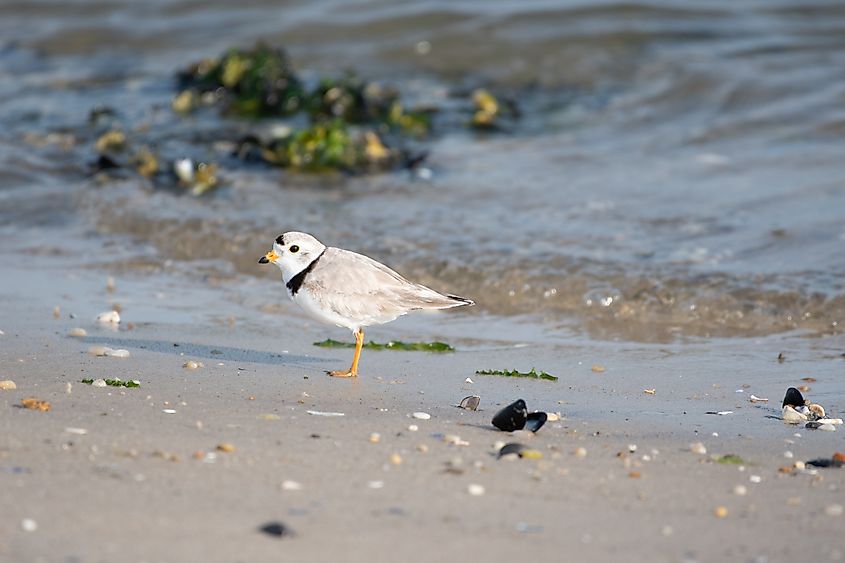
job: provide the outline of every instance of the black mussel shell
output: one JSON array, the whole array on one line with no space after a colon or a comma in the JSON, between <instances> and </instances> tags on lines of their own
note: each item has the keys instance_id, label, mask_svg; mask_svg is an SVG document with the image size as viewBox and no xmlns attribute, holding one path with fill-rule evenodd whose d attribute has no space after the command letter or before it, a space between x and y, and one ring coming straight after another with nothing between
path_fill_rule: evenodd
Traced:
<instances>
[{"instance_id":1,"label":"black mussel shell","mask_svg":"<svg viewBox=\"0 0 845 563\"><path fill-rule=\"evenodd\" d=\"M783 402L782 406L792 405L793 407L802 406L805 404L805 400L799 390L793 387L788 388L785 396Z\"/></svg>"},{"instance_id":2,"label":"black mussel shell","mask_svg":"<svg viewBox=\"0 0 845 563\"><path fill-rule=\"evenodd\" d=\"M260 527L259 530L264 533L271 536L276 537L286 537L292 535L292 533L290 529L280 522L268 522Z\"/></svg>"},{"instance_id":3,"label":"black mussel shell","mask_svg":"<svg viewBox=\"0 0 845 563\"><path fill-rule=\"evenodd\" d=\"M542 457L542 453L525 445L514 442L505 445L499 450L498 457L499 458L513 454L518 456L521 458L525 457L530 458L537 458Z\"/></svg>"},{"instance_id":4,"label":"black mussel shell","mask_svg":"<svg viewBox=\"0 0 845 563\"><path fill-rule=\"evenodd\" d=\"M497 428L503 431L509 432L524 429L528 415L526 404L524 400L520 399L516 401L500 410L492 419L492 424Z\"/></svg>"},{"instance_id":5,"label":"black mussel shell","mask_svg":"<svg viewBox=\"0 0 845 563\"><path fill-rule=\"evenodd\" d=\"M533 432L537 432L545 423L547 420L547 414L543 412L535 412L528 414L526 422L524 428Z\"/></svg>"},{"instance_id":6,"label":"black mussel shell","mask_svg":"<svg viewBox=\"0 0 845 563\"><path fill-rule=\"evenodd\" d=\"M821 458L812 460L806 462L806 466L807 465L823 468L833 467L838 468L845 466L845 462L834 459L828 458Z\"/></svg>"},{"instance_id":7,"label":"black mussel shell","mask_svg":"<svg viewBox=\"0 0 845 563\"><path fill-rule=\"evenodd\" d=\"M515 443L509 443L504 446L499 450L498 457L500 458L511 454L515 454L521 457L524 450L527 449L523 444Z\"/></svg>"},{"instance_id":8,"label":"black mussel shell","mask_svg":"<svg viewBox=\"0 0 845 563\"><path fill-rule=\"evenodd\" d=\"M467 396L461 400L458 406L463 409L474 411L476 411L480 403L480 397L474 395L472 396Z\"/></svg>"}]
</instances>

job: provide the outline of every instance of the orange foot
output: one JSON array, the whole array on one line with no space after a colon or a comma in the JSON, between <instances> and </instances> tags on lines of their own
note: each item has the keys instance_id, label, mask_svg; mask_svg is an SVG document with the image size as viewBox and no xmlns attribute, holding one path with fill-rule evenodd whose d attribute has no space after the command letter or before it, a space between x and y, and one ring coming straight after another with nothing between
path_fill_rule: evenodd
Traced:
<instances>
[{"instance_id":1,"label":"orange foot","mask_svg":"<svg viewBox=\"0 0 845 563\"><path fill-rule=\"evenodd\" d=\"M353 371L351 370L335 371L327 371L327 374L333 377L357 377L357 372Z\"/></svg>"}]
</instances>

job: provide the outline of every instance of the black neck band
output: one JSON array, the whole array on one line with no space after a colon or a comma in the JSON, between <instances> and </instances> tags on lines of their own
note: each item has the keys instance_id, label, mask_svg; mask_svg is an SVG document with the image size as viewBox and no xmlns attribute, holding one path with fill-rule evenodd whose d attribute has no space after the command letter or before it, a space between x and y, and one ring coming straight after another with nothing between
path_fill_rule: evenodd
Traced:
<instances>
[{"instance_id":1,"label":"black neck band","mask_svg":"<svg viewBox=\"0 0 845 563\"><path fill-rule=\"evenodd\" d=\"M325 253L327 249L324 249L309 265L289 280L286 284L286 286L291 293L291 295L296 295L304 281L307 274L312 271L320 259Z\"/></svg>"}]
</instances>

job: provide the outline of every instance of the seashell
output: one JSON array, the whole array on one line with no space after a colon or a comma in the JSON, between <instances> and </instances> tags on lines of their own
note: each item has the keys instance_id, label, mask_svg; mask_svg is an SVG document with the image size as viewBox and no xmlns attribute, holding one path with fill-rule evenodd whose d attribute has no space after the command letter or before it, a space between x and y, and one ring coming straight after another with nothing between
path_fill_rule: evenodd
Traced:
<instances>
[{"instance_id":1,"label":"seashell","mask_svg":"<svg viewBox=\"0 0 845 563\"><path fill-rule=\"evenodd\" d=\"M192 160L188 158L183 158L175 161L173 165L173 170L179 181L189 185L193 183L195 178L194 165Z\"/></svg>"},{"instance_id":2,"label":"seashell","mask_svg":"<svg viewBox=\"0 0 845 563\"><path fill-rule=\"evenodd\" d=\"M704 455L708 452L705 446L702 442L697 442L689 444L689 449L692 453L700 455Z\"/></svg>"},{"instance_id":3,"label":"seashell","mask_svg":"<svg viewBox=\"0 0 845 563\"><path fill-rule=\"evenodd\" d=\"M120 316L118 312L114 310L110 310L99 314L96 318L96 322L103 324L120 324Z\"/></svg>"},{"instance_id":4,"label":"seashell","mask_svg":"<svg viewBox=\"0 0 845 563\"><path fill-rule=\"evenodd\" d=\"M820 458L807 461L806 464L811 466L825 468L831 467L838 468L845 466L845 462L836 459L826 458Z\"/></svg>"},{"instance_id":5,"label":"seashell","mask_svg":"<svg viewBox=\"0 0 845 563\"><path fill-rule=\"evenodd\" d=\"M792 424L796 424L807 421L807 415L798 411L790 405L785 405L782 410L782 420L786 423Z\"/></svg>"},{"instance_id":6,"label":"seashell","mask_svg":"<svg viewBox=\"0 0 845 563\"><path fill-rule=\"evenodd\" d=\"M92 384L93 387L106 387L107 385L104 379L102 378L98 378L93 381Z\"/></svg>"},{"instance_id":7,"label":"seashell","mask_svg":"<svg viewBox=\"0 0 845 563\"><path fill-rule=\"evenodd\" d=\"M427 413L417 411L419 412L413 412L411 416L416 419L425 420L429 420L431 417L431 415Z\"/></svg>"},{"instance_id":8,"label":"seashell","mask_svg":"<svg viewBox=\"0 0 845 563\"><path fill-rule=\"evenodd\" d=\"M492 424L497 428L503 431L510 432L524 428L528 416L526 403L523 399L519 399L499 411L492 419Z\"/></svg>"},{"instance_id":9,"label":"seashell","mask_svg":"<svg viewBox=\"0 0 845 563\"><path fill-rule=\"evenodd\" d=\"M87 331L85 331L85 329L77 327L72 329L68 332L68 336L73 337L83 337L87 336Z\"/></svg>"},{"instance_id":10,"label":"seashell","mask_svg":"<svg viewBox=\"0 0 845 563\"><path fill-rule=\"evenodd\" d=\"M500 458L510 455L515 455L521 458L538 459L542 457L542 452L536 450L515 442L512 442L504 445L499 451L498 457Z\"/></svg>"},{"instance_id":11,"label":"seashell","mask_svg":"<svg viewBox=\"0 0 845 563\"><path fill-rule=\"evenodd\" d=\"M837 427L832 424L821 423L817 421L812 421L805 424L805 428L818 430L825 431L835 431Z\"/></svg>"},{"instance_id":12,"label":"seashell","mask_svg":"<svg viewBox=\"0 0 845 563\"><path fill-rule=\"evenodd\" d=\"M542 412L534 412L528 414L526 422L524 427L525 429L535 433L544 425L548 418L546 413Z\"/></svg>"},{"instance_id":13,"label":"seashell","mask_svg":"<svg viewBox=\"0 0 845 563\"><path fill-rule=\"evenodd\" d=\"M808 405L808 409L819 418L825 418L825 411L823 407L818 404L812 403Z\"/></svg>"},{"instance_id":14,"label":"seashell","mask_svg":"<svg viewBox=\"0 0 845 563\"><path fill-rule=\"evenodd\" d=\"M475 395L465 397L461 400L458 406L463 409L467 410L476 411L480 403L480 397Z\"/></svg>"},{"instance_id":15,"label":"seashell","mask_svg":"<svg viewBox=\"0 0 845 563\"><path fill-rule=\"evenodd\" d=\"M839 418L821 418L816 421L821 424L842 425L843 423L843 419Z\"/></svg>"},{"instance_id":16,"label":"seashell","mask_svg":"<svg viewBox=\"0 0 845 563\"><path fill-rule=\"evenodd\" d=\"M791 406L796 407L805 405L805 400L803 396L799 390L793 387L788 388L783 401L782 406Z\"/></svg>"},{"instance_id":17,"label":"seashell","mask_svg":"<svg viewBox=\"0 0 845 563\"><path fill-rule=\"evenodd\" d=\"M121 358L128 358L130 355L129 351L124 349L111 349L107 348L105 351L105 355L107 356Z\"/></svg>"},{"instance_id":18,"label":"seashell","mask_svg":"<svg viewBox=\"0 0 845 563\"><path fill-rule=\"evenodd\" d=\"M17 389L17 387L14 381L10 380L2 380L4 381L0 381L0 390L13 390Z\"/></svg>"}]
</instances>

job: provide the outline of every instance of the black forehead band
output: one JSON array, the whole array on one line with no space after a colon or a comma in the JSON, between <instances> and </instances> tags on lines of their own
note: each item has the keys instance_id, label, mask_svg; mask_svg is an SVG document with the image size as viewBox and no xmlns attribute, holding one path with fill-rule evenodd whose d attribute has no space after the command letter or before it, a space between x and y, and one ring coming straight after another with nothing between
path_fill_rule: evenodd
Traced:
<instances>
[{"instance_id":1,"label":"black forehead band","mask_svg":"<svg viewBox=\"0 0 845 563\"><path fill-rule=\"evenodd\" d=\"M275 240L276 243L281 246L284 246L284 237L283 235L279 235Z\"/></svg>"}]
</instances>

